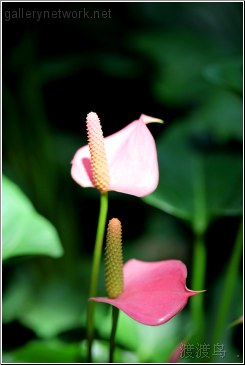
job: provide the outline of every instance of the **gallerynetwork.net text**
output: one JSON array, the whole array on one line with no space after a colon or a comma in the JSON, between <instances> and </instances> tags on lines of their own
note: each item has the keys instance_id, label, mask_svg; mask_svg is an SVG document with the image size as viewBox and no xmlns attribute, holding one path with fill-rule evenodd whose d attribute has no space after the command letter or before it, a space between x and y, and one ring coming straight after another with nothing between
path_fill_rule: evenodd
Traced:
<instances>
[{"instance_id":1,"label":"gallerynetwork.net text","mask_svg":"<svg viewBox=\"0 0 245 365\"><path fill-rule=\"evenodd\" d=\"M92 10L84 8L79 10L60 10L62 9L54 10L28 10L23 8L19 8L15 10L6 10L4 13L4 20L6 21L23 19L30 19L38 21L45 19L111 19L111 9L103 10Z\"/></svg>"}]
</instances>

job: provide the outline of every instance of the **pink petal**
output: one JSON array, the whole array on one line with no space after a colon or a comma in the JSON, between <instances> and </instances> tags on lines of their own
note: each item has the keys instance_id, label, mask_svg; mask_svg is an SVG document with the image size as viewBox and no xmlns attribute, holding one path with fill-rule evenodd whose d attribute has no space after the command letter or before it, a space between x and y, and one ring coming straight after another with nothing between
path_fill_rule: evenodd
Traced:
<instances>
[{"instance_id":1,"label":"pink petal","mask_svg":"<svg viewBox=\"0 0 245 365\"><path fill-rule=\"evenodd\" d=\"M109 137L105 139L106 148L109 166L110 176L110 186L111 190L129 194L141 197L149 194L155 190L158 184L159 176L157 155L155 142L150 132L143 121L140 119L131 123L123 129Z\"/></svg>"},{"instance_id":2,"label":"pink petal","mask_svg":"<svg viewBox=\"0 0 245 365\"><path fill-rule=\"evenodd\" d=\"M163 324L168 321L180 311L181 311L186 304L189 297L198 293L190 290L186 288L186 280L187 272L186 267L181 261L175 260L171 260L155 262L145 262L133 259L128 261L124 266L124 290L122 294L115 299L103 298L91 298L91 300L108 303L118 308L135 320L146 325L154 326Z\"/></svg>"},{"instance_id":3,"label":"pink petal","mask_svg":"<svg viewBox=\"0 0 245 365\"><path fill-rule=\"evenodd\" d=\"M110 182L110 190L129 194L141 197L149 194L155 190L158 184L159 179L158 162L155 141L145 124L144 120L145 116L133 122L118 132L104 139L107 158L109 166ZM72 169L71 173L74 180L80 185L84 187L92 187L92 173L90 163L90 156L88 146L85 146L78 150L73 159L72 164Z\"/></svg>"},{"instance_id":4,"label":"pink petal","mask_svg":"<svg viewBox=\"0 0 245 365\"><path fill-rule=\"evenodd\" d=\"M78 150L75 155L72 161L71 175L74 180L80 185L83 187L94 187L93 181L93 177L91 168L90 153L88 145L86 145Z\"/></svg>"},{"instance_id":5,"label":"pink petal","mask_svg":"<svg viewBox=\"0 0 245 365\"><path fill-rule=\"evenodd\" d=\"M168 363L177 363L183 356L183 355L185 348L186 344L186 340L183 340L182 342L178 344L176 348L175 348L168 361Z\"/></svg>"}]
</instances>

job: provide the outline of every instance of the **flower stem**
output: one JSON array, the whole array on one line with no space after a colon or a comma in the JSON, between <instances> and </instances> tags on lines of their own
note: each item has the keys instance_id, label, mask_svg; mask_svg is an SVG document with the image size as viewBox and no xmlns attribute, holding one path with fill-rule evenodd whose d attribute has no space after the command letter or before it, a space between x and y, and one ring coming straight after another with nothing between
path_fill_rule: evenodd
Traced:
<instances>
[{"instance_id":1,"label":"flower stem","mask_svg":"<svg viewBox=\"0 0 245 365\"><path fill-rule=\"evenodd\" d=\"M109 363L113 363L113 358L115 347L115 338L117 326L119 314L119 309L115 307L112 307L112 328L110 340L110 344L109 359Z\"/></svg>"},{"instance_id":2,"label":"flower stem","mask_svg":"<svg viewBox=\"0 0 245 365\"><path fill-rule=\"evenodd\" d=\"M192 286L193 290L203 290L205 285L206 263L206 251L204 239L204 234L200 233L196 233L194 245L193 260L193 265L192 278L193 276ZM204 317L204 296L201 294L192 298L191 304L193 320L194 321L195 331L194 331L197 341L202 341L204 337L205 326Z\"/></svg>"},{"instance_id":3,"label":"flower stem","mask_svg":"<svg viewBox=\"0 0 245 365\"><path fill-rule=\"evenodd\" d=\"M100 209L96 236L94 252L93 257L91 278L90 282L89 297L95 297L97 293L97 289L98 277L100 265L104 235L106 222L108 207L108 193L101 193L100 204ZM88 353L87 356L88 362L92 362L92 346L94 330L94 309L95 301L88 301L87 328Z\"/></svg>"},{"instance_id":4,"label":"flower stem","mask_svg":"<svg viewBox=\"0 0 245 365\"><path fill-rule=\"evenodd\" d=\"M192 278L192 290L205 290L206 261L205 233L208 227L207 206L206 191L204 169L203 161L198 159L194 158L192 167L196 170L197 178L193 180L194 204L194 212L192 226L194 234L193 259ZM205 327L204 298L202 294L193 297L191 301L191 307L194 326L194 341L198 343L202 343L204 339Z\"/></svg>"},{"instance_id":5,"label":"flower stem","mask_svg":"<svg viewBox=\"0 0 245 365\"><path fill-rule=\"evenodd\" d=\"M227 269L221 298L220 299L220 305L217 314L216 321L214 329L212 343L214 344L218 343L221 339L223 331L227 324L227 317L231 303L232 297L236 283L237 277L240 261L242 255L243 239L243 226L241 222L238 232L234 247Z\"/></svg>"}]
</instances>

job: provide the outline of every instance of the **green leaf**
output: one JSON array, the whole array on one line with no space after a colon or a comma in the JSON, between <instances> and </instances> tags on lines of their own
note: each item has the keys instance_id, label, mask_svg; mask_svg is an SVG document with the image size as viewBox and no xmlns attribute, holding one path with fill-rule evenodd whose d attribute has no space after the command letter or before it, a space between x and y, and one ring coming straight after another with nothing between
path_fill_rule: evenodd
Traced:
<instances>
[{"instance_id":1,"label":"green leaf","mask_svg":"<svg viewBox=\"0 0 245 365\"><path fill-rule=\"evenodd\" d=\"M86 61L85 58L80 55L74 55L72 56L54 59L46 60L41 63L40 63L38 71L39 71L39 76L42 82L44 83L52 81L57 79L61 79L69 76L74 74L79 71Z\"/></svg>"},{"instance_id":2,"label":"green leaf","mask_svg":"<svg viewBox=\"0 0 245 365\"><path fill-rule=\"evenodd\" d=\"M179 342L182 340L185 335L185 320L183 315L181 314L175 317L163 325L155 327L143 325L135 321L120 310L116 336L116 343L124 348L134 352L138 359L138 362L167 362L170 355ZM111 329L111 310L97 328L100 334L105 338L109 338Z\"/></svg>"},{"instance_id":3,"label":"green leaf","mask_svg":"<svg viewBox=\"0 0 245 365\"><path fill-rule=\"evenodd\" d=\"M53 337L63 332L84 327L86 326L86 315L87 303L86 290L80 283L74 284L74 280L65 276L60 274L51 278L47 278L47 266L45 271L46 275L44 278L43 273L34 261L28 260L28 262L21 263L13 271L6 285L3 293L2 312L2 319L4 323L8 323L16 319L25 326L33 330L38 337L47 338Z\"/></svg>"},{"instance_id":4,"label":"green leaf","mask_svg":"<svg viewBox=\"0 0 245 365\"><path fill-rule=\"evenodd\" d=\"M108 362L109 354L109 341L97 340L96 339L93 343L93 362L96 363L106 363ZM138 362L137 356L132 352L131 351L123 350L118 347L116 347L114 354L114 359L115 363L134 363ZM83 341L82 342L82 357L86 358L87 352L87 340Z\"/></svg>"},{"instance_id":5,"label":"green leaf","mask_svg":"<svg viewBox=\"0 0 245 365\"><path fill-rule=\"evenodd\" d=\"M209 81L224 88L229 89L241 95L243 90L243 64L241 58L235 58L237 59L226 60L222 62L216 64L210 65L206 68L204 74Z\"/></svg>"},{"instance_id":6,"label":"green leaf","mask_svg":"<svg viewBox=\"0 0 245 365\"><path fill-rule=\"evenodd\" d=\"M74 328L82 327L83 323L85 326L86 318L85 320L87 300L85 298L83 293L76 290L67 280L58 280L58 279L47 283L38 290L36 290L36 296L33 295L31 301L28 306L28 310L21 314L19 319L21 323L30 328L40 337L46 338L50 338L64 331L70 330Z\"/></svg>"},{"instance_id":7,"label":"green leaf","mask_svg":"<svg viewBox=\"0 0 245 365\"><path fill-rule=\"evenodd\" d=\"M56 340L43 341L41 340L36 340L28 343L24 346L17 349L13 351L3 354L3 363L72 363L77 362L78 358L81 362L81 349L80 345L76 343L74 344L63 343L63 342Z\"/></svg>"},{"instance_id":8,"label":"green leaf","mask_svg":"<svg viewBox=\"0 0 245 365\"><path fill-rule=\"evenodd\" d=\"M97 67L104 72L110 76L114 77L123 78L135 78L139 76L141 72L141 64L132 58L121 54L113 53L102 53L98 52L95 59Z\"/></svg>"},{"instance_id":9,"label":"green leaf","mask_svg":"<svg viewBox=\"0 0 245 365\"><path fill-rule=\"evenodd\" d=\"M165 260L173 258L181 260L185 262L189 256L188 250L189 244L189 240L186 236L186 229L180 221L175 219L174 217L157 209L151 209L148 219L144 227L144 232L137 239L127 240L123 243L128 246L124 256L124 262L133 257L137 257L137 259L145 261L152 261Z\"/></svg>"},{"instance_id":10,"label":"green leaf","mask_svg":"<svg viewBox=\"0 0 245 365\"><path fill-rule=\"evenodd\" d=\"M3 323L8 323L12 321L20 318L25 313L36 294L37 282L36 277L37 277L35 269L30 270L29 261L27 265L25 262L25 267L21 266L20 269L15 270L11 276L8 283L5 288L3 293L2 306L2 317Z\"/></svg>"},{"instance_id":11,"label":"green leaf","mask_svg":"<svg viewBox=\"0 0 245 365\"><path fill-rule=\"evenodd\" d=\"M132 343L140 361L138 362L167 362L168 359L171 353L177 344L184 337L183 326L183 318L181 315L177 316L167 323L161 326L153 327L140 324L129 317L122 312L120 312L120 316L117 335L117 341L127 347L130 342L127 336L134 337L134 339Z\"/></svg>"},{"instance_id":12,"label":"green leaf","mask_svg":"<svg viewBox=\"0 0 245 365\"><path fill-rule=\"evenodd\" d=\"M3 197L2 212L3 219L2 224L3 231L2 232L3 241L2 250L2 256L3 260L20 255L48 255L54 257L59 257L64 253L56 230L52 224L46 219L37 213L29 200L19 188L19 187L3 175L2 182L2 193Z\"/></svg>"},{"instance_id":13,"label":"green leaf","mask_svg":"<svg viewBox=\"0 0 245 365\"><path fill-rule=\"evenodd\" d=\"M192 113L191 120L196 124L200 124L200 128L202 126L204 134L208 130L221 142L226 142L232 139L236 139L242 142L243 134L243 105L241 97L231 91L219 89L209 93L209 96L205 99L205 103L199 107Z\"/></svg>"},{"instance_id":14,"label":"green leaf","mask_svg":"<svg viewBox=\"0 0 245 365\"><path fill-rule=\"evenodd\" d=\"M173 125L167 129L166 133L162 138L157 141L158 154L160 174L160 179L158 187L152 194L144 198L146 202L168 213L183 219L190 221L193 227L196 232L204 232L211 218L222 215L239 215L242 211L242 155L209 150L207 135L203 135L194 124L187 123L182 121Z\"/></svg>"},{"instance_id":15,"label":"green leaf","mask_svg":"<svg viewBox=\"0 0 245 365\"><path fill-rule=\"evenodd\" d=\"M202 99L205 91L210 89L211 86L203 79L202 74L203 70L217 55L219 51L215 45L212 39L189 32L160 32L144 33L141 32L131 39L132 46L141 52L153 62L154 70L151 75L152 89L154 95L158 101L172 105L183 105L194 100Z\"/></svg>"},{"instance_id":16,"label":"green leaf","mask_svg":"<svg viewBox=\"0 0 245 365\"><path fill-rule=\"evenodd\" d=\"M55 339L51 340L38 340L32 341L22 347L10 352L3 354L3 363L66 363L85 362L87 351L87 342L82 340L82 343L64 343ZM93 344L93 354L95 363L108 362L108 353L109 349L107 341L95 340ZM116 348L115 357L116 362L128 363L137 361L136 357L132 352Z\"/></svg>"}]
</instances>

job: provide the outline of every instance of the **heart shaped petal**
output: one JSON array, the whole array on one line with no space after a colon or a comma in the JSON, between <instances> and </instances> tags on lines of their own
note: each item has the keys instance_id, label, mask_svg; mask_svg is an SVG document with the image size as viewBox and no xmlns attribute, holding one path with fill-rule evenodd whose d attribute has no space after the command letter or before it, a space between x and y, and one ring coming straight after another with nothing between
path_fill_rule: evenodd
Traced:
<instances>
[{"instance_id":1,"label":"heart shaped petal","mask_svg":"<svg viewBox=\"0 0 245 365\"><path fill-rule=\"evenodd\" d=\"M145 196L153 192L157 187L159 179L159 174L156 147L154 139L145 123L160 121L157 119L142 115L139 119L131 123L121 130L104 139L106 154L109 167L110 182L109 185L110 190L130 194L139 197ZM86 145L78 150L72 161L72 168L71 173L74 180L80 185L84 187L94 187L91 166L89 147Z\"/></svg>"},{"instance_id":2,"label":"heart shaped petal","mask_svg":"<svg viewBox=\"0 0 245 365\"><path fill-rule=\"evenodd\" d=\"M136 321L146 325L155 326L160 325L168 321L179 312L183 309L187 302L189 297L199 293L186 288L186 282L187 270L185 265L180 260L170 260L154 262L145 262L133 259L128 261L124 266L123 270L124 274L124 292L114 299L97 297L89 299L99 302L104 302L112 305L120 309Z\"/></svg>"}]
</instances>

